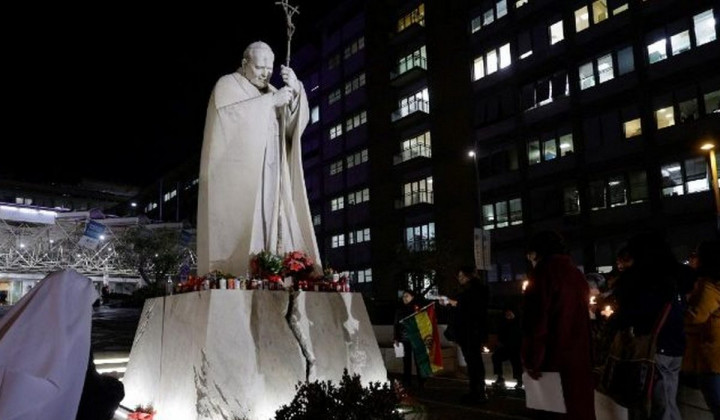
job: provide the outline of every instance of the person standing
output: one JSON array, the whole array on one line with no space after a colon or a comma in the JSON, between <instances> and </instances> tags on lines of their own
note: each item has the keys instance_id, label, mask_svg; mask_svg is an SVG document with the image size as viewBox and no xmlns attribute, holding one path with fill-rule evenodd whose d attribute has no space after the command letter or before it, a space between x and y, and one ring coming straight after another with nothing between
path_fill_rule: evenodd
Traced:
<instances>
[{"instance_id":1,"label":"person standing","mask_svg":"<svg viewBox=\"0 0 720 420\"><path fill-rule=\"evenodd\" d=\"M630 407L629 415L632 420L640 420L648 418L655 420L680 420L681 416L677 403L679 376L685 344L683 317L685 306L684 296L680 287L683 282L684 271L682 265L677 262L663 235L659 232L646 232L634 236L628 242L628 251L634 263L620 274L615 292L618 308L611 322L613 328L617 331L632 330L635 336L653 334L655 329L660 325L656 341L656 352L654 358L656 366L649 414L644 406ZM667 313L662 324L663 314L667 309Z\"/></svg>"},{"instance_id":2,"label":"person standing","mask_svg":"<svg viewBox=\"0 0 720 420\"><path fill-rule=\"evenodd\" d=\"M687 337L687 346L683 363L683 371L691 373L699 374L700 387L706 402L713 414L715 420L720 420L720 241L703 242L698 249L697 256L698 283L690 296L688 308L685 317L685 322Z\"/></svg>"},{"instance_id":3,"label":"person standing","mask_svg":"<svg viewBox=\"0 0 720 420\"><path fill-rule=\"evenodd\" d=\"M281 66L280 73L284 86L278 89L269 84L273 72L274 54L269 46L263 42L254 42L245 49L240 70L219 78L214 88L208 105L200 166L197 229L198 274L214 270L241 275L247 273L251 256L263 251L279 254L294 251L304 251L315 263L314 272L320 276L319 255L307 199L302 162L301 135L309 119L308 103L304 87L290 67Z\"/></svg>"},{"instance_id":4,"label":"person standing","mask_svg":"<svg viewBox=\"0 0 720 420\"><path fill-rule=\"evenodd\" d=\"M412 371L412 362L415 361L416 369L418 376L419 387L423 389L424 379L420 374L420 370L417 366L417 360L413 355L413 350L408 335L407 327L399 321L416 313L428 303L409 288L403 291L400 305L396 312L394 327L394 342L402 344L403 348L403 384L408 387L411 385Z\"/></svg>"},{"instance_id":5,"label":"person standing","mask_svg":"<svg viewBox=\"0 0 720 420\"><path fill-rule=\"evenodd\" d=\"M483 344L487 339L487 311L489 294L487 287L477 276L474 267L466 266L459 269L457 277L461 290L456 299L448 299L447 303L455 308L453 329L455 341L460 347L467 366L469 381L469 393L462 396L462 402L470 404L487 402L487 396L485 390L485 369L482 357Z\"/></svg>"},{"instance_id":6,"label":"person standing","mask_svg":"<svg viewBox=\"0 0 720 420\"><path fill-rule=\"evenodd\" d=\"M522 333L516 311L512 305L507 305L500 320L498 330L498 345L494 350L491 357L492 360L494 373L498 377L493 385L499 388L505 388L505 381L503 375L503 369L502 365L504 361L509 360L511 364L512 368L513 377L516 381L515 389L521 389L523 385L522 378L522 366L520 353L521 349Z\"/></svg>"},{"instance_id":7,"label":"person standing","mask_svg":"<svg viewBox=\"0 0 720 420\"><path fill-rule=\"evenodd\" d=\"M532 236L527 248L527 257L533 267L529 276L530 281L524 295L522 360L527 374L534 379L539 379L543 372L559 372L567 414L537 412L538 416L544 418L580 420L595 420L594 399L590 342L589 303L589 287L584 275L577 268L567 253L564 240L557 232L544 231Z\"/></svg>"}]
</instances>

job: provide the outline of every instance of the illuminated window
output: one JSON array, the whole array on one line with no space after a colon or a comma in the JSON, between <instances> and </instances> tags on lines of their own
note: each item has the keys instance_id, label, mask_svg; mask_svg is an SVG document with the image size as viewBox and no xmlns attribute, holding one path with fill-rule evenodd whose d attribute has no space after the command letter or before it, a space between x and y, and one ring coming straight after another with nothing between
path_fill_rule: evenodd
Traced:
<instances>
[{"instance_id":1,"label":"illuminated window","mask_svg":"<svg viewBox=\"0 0 720 420\"><path fill-rule=\"evenodd\" d=\"M497 71L498 67L498 59L497 52L496 50L492 50L488 52L486 56L487 60L487 74L489 75Z\"/></svg>"},{"instance_id":2,"label":"illuminated window","mask_svg":"<svg viewBox=\"0 0 720 420\"><path fill-rule=\"evenodd\" d=\"M340 173L344 170L343 162L344 161L341 160L331 163L330 168L330 175L336 175Z\"/></svg>"},{"instance_id":3,"label":"illuminated window","mask_svg":"<svg viewBox=\"0 0 720 420\"><path fill-rule=\"evenodd\" d=\"M537 164L541 162L540 146L540 142L536 140L529 142L528 147L528 159L530 165Z\"/></svg>"},{"instance_id":4,"label":"illuminated window","mask_svg":"<svg viewBox=\"0 0 720 420\"><path fill-rule=\"evenodd\" d=\"M315 106L311 109L310 116L310 123L312 124L318 122L320 117L319 108L319 106Z\"/></svg>"},{"instance_id":5,"label":"illuminated window","mask_svg":"<svg viewBox=\"0 0 720 420\"><path fill-rule=\"evenodd\" d=\"M484 65L484 56L479 56L481 57L477 57L474 61L473 70L473 74L474 80L477 80L484 77L485 76Z\"/></svg>"},{"instance_id":6,"label":"illuminated window","mask_svg":"<svg viewBox=\"0 0 720 420\"><path fill-rule=\"evenodd\" d=\"M670 37L672 55L677 55L683 52L691 49L691 45L690 40L689 31L686 30Z\"/></svg>"},{"instance_id":7,"label":"illuminated window","mask_svg":"<svg viewBox=\"0 0 720 420\"><path fill-rule=\"evenodd\" d=\"M434 221L427 224L409 227L406 227L405 232L405 243L407 248L412 251L421 251L434 249L435 229Z\"/></svg>"},{"instance_id":8,"label":"illuminated window","mask_svg":"<svg viewBox=\"0 0 720 420\"><path fill-rule=\"evenodd\" d=\"M370 189L366 188L361 190L349 193L347 199L348 205L356 205L370 200L370 195L369 190Z\"/></svg>"},{"instance_id":9,"label":"illuminated window","mask_svg":"<svg viewBox=\"0 0 720 420\"><path fill-rule=\"evenodd\" d=\"M339 234L341 235L336 235L332 236L331 241L331 247L334 248L344 247L345 245L345 235L343 234Z\"/></svg>"},{"instance_id":10,"label":"illuminated window","mask_svg":"<svg viewBox=\"0 0 720 420\"><path fill-rule=\"evenodd\" d=\"M434 202L433 195L433 180L431 176L426 178L404 184L403 189L402 207L407 207L423 203L431 204Z\"/></svg>"},{"instance_id":11,"label":"illuminated window","mask_svg":"<svg viewBox=\"0 0 720 420\"><path fill-rule=\"evenodd\" d=\"M641 121L640 117L635 119L624 122L623 126L625 138L631 138L642 134Z\"/></svg>"},{"instance_id":12,"label":"illuminated window","mask_svg":"<svg viewBox=\"0 0 720 420\"><path fill-rule=\"evenodd\" d=\"M346 119L345 126L345 132L348 132L366 123L367 121L367 111L363 111L350 117Z\"/></svg>"},{"instance_id":13,"label":"illuminated window","mask_svg":"<svg viewBox=\"0 0 720 420\"><path fill-rule=\"evenodd\" d=\"M674 196L706 191L710 189L709 175L706 161L704 156L688 159L682 161L669 163L661 167L662 185L663 189L662 192L664 196Z\"/></svg>"},{"instance_id":14,"label":"illuminated window","mask_svg":"<svg viewBox=\"0 0 720 420\"><path fill-rule=\"evenodd\" d=\"M342 135L343 131L342 124L338 124L330 128L329 133L329 137L331 140L336 138Z\"/></svg>"},{"instance_id":15,"label":"illuminated window","mask_svg":"<svg viewBox=\"0 0 720 420\"><path fill-rule=\"evenodd\" d=\"M328 103L329 105L334 103L340 100L342 96L342 93L340 89L337 89L333 91L328 95Z\"/></svg>"},{"instance_id":16,"label":"illuminated window","mask_svg":"<svg viewBox=\"0 0 720 420\"><path fill-rule=\"evenodd\" d=\"M715 28L716 22L713 13L713 9L710 9L693 17L694 29L696 41L696 45L699 46L716 40L716 33Z\"/></svg>"},{"instance_id":17,"label":"illuminated window","mask_svg":"<svg viewBox=\"0 0 720 420\"><path fill-rule=\"evenodd\" d=\"M580 32L588 28L590 24L589 19L589 15L587 6L585 6L576 10L574 14L575 16L575 22L576 32Z\"/></svg>"},{"instance_id":18,"label":"illuminated window","mask_svg":"<svg viewBox=\"0 0 720 420\"><path fill-rule=\"evenodd\" d=\"M563 40L564 39L563 24L562 20L561 20L549 26L550 44L551 46Z\"/></svg>"},{"instance_id":19,"label":"illuminated window","mask_svg":"<svg viewBox=\"0 0 720 420\"><path fill-rule=\"evenodd\" d=\"M716 90L705 94L703 96L706 114L716 113L720 113L720 90Z\"/></svg>"},{"instance_id":20,"label":"illuminated window","mask_svg":"<svg viewBox=\"0 0 720 420\"><path fill-rule=\"evenodd\" d=\"M662 108L655 111L655 116L657 124L657 128L661 129L675 125L675 121L673 107Z\"/></svg>"},{"instance_id":21,"label":"illuminated window","mask_svg":"<svg viewBox=\"0 0 720 420\"><path fill-rule=\"evenodd\" d=\"M362 151L352 154L346 157L346 166L348 169L355 166L359 165L368 161L368 149L363 149Z\"/></svg>"},{"instance_id":22,"label":"illuminated window","mask_svg":"<svg viewBox=\"0 0 720 420\"><path fill-rule=\"evenodd\" d=\"M607 7L606 0L597 0L592 3L593 15L593 23L597 24L598 23L607 19L608 17L608 12Z\"/></svg>"},{"instance_id":23,"label":"illuminated window","mask_svg":"<svg viewBox=\"0 0 720 420\"><path fill-rule=\"evenodd\" d=\"M502 69L508 67L511 63L510 45L509 43L500 47L499 51L500 53L500 63L499 67Z\"/></svg>"},{"instance_id":24,"label":"illuminated window","mask_svg":"<svg viewBox=\"0 0 720 420\"><path fill-rule=\"evenodd\" d=\"M664 60L667 58L666 46L667 40L663 38L647 46L649 62L651 64Z\"/></svg>"},{"instance_id":25,"label":"illuminated window","mask_svg":"<svg viewBox=\"0 0 720 420\"><path fill-rule=\"evenodd\" d=\"M591 61L580 66L579 71L580 86L581 90L583 90L595 86L595 79L593 65Z\"/></svg>"},{"instance_id":26,"label":"illuminated window","mask_svg":"<svg viewBox=\"0 0 720 420\"><path fill-rule=\"evenodd\" d=\"M421 3L420 5L409 13L405 15L398 20L397 32L401 32L416 23L422 26L425 24L424 17L424 3Z\"/></svg>"},{"instance_id":27,"label":"illuminated window","mask_svg":"<svg viewBox=\"0 0 720 420\"><path fill-rule=\"evenodd\" d=\"M331 200L331 211L336 211L340 210L344 208L344 196L340 196L342 197L335 198Z\"/></svg>"},{"instance_id":28,"label":"illuminated window","mask_svg":"<svg viewBox=\"0 0 720 420\"><path fill-rule=\"evenodd\" d=\"M603 83L610 80L614 78L613 63L612 56L613 55L609 54L604 56L597 59L598 73L599 79L599 83Z\"/></svg>"},{"instance_id":29,"label":"illuminated window","mask_svg":"<svg viewBox=\"0 0 720 420\"><path fill-rule=\"evenodd\" d=\"M500 201L490 204L483 205L483 229L489 229L500 228L509 226L522 224L522 203L520 198L516 198L505 201Z\"/></svg>"}]
</instances>

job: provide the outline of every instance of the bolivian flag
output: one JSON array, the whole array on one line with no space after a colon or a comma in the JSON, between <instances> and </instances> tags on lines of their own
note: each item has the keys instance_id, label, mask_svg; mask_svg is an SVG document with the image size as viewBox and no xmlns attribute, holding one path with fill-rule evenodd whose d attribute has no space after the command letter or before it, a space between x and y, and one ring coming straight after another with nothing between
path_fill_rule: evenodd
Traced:
<instances>
[{"instance_id":1,"label":"bolivian flag","mask_svg":"<svg viewBox=\"0 0 720 420\"><path fill-rule=\"evenodd\" d=\"M427 377L438 371L442 370L442 357L441 348L434 303L432 303L400 321L405 327L417 362L418 374L423 377Z\"/></svg>"}]
</instances>

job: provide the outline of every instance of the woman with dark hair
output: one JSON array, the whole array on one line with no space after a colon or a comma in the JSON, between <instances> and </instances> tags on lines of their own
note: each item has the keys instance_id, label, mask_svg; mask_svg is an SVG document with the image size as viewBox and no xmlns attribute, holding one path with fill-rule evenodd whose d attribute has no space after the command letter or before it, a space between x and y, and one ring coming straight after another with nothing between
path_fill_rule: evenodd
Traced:
<instances>
[{"instance_id":1,"label":"woman with dark hair","mask_svg":"<svg viewBox=\"0 0 720 420\"><path fill-rule=\"evenodd\" d=\"M685 315L685 322L687 337L687 347L683 364L683 371L699 374L700 386L707 404L710 408L716 420L720 420L720 241L703 242L698 249L697 256L698 281L695 288L690 296L688 309Z\"/></svg>"},{"instance_id":2,"label":"woman with dark hair","mask_svg":"<svg viewBox=\"0 0 720 420\"><path fill-rule=\"evenodd\" d=\"M679 375L685 344L683 323L684 301L680 289L684 274L681 266L674 257L671 250L664 237L660 232L647 232L636 235L629 240L627 248L633 263L621 273L615 293L618 307L611 322L614 331L631 330L635 336L653 334L661 319L663 313L669 305L669 311L657 334L655 358L656 370L651 397L649 414L643 406L631 407L628 414L632 420L649 418L667 420L681 420L677 400Z\"/></svg>"},{"instance_id":3,"label":"woman with dark hair","mask_svg":"<svg viewBox=\"0 0 720 420\"><path fill-rule=\"evenodd\" d=\"M527 248L527 257L533 267L529 276L530 282L525 292L522 359L527 374L534 379L539 379L543 372L559 372L566 409L566 414L543 412L536 413L543 418L582 420L595 420L594 399L590 342L589 301L589 287L584 275L579 271L566 251L565 242L557 232L545 231L532 236Z\"/></svg>"},{"instance_id":4,"label":"woman with dark hair","mask_svg":"<svg viewBox=\"0 0 720 420\"><path fill-rule=\"evenodd\" d=\"M412 361L415 360L419 386L422 388L424 383L424 378L419 375L419 369L417 369L417 361L413 356L413 352L406 328L400 321L420 310L427 302L416 294L412 289L405 289L402 293L400 304L396 312L394 327L394 339L395 343L401 343L403 347L403 383L407 386L411 386L412 370Z\"/></svg>"}]
</instances>

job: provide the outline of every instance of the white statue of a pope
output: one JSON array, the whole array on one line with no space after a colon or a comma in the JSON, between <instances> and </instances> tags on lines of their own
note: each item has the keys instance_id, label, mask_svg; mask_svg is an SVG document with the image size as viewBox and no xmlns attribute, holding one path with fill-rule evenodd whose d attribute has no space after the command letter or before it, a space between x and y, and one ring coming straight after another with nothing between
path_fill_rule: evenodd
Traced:
<instances>
[{"instance_id":1,"label":"white statue of a pope","mask_svg":"<svg viewBox=\"0 0 720 420\"><path fill-rule=\"evenodd\" d=\"M308 102L303 86L290 67L282 66L280 72L285 85L278 90L269 83L273 70L274 55L270 47L263 42L253 42L244 51L241 68L237 72L223 76L216 83L208 104L200 168L197 231L198 274L204 274L212 270L219 270L243 276L248 270L250 256L264 250L279 254L292 251L303 251L316 262L315 271L322 272L318 262L318 251L305 188L300 137L308 121Z\"/></svg>"}]
</instances>

